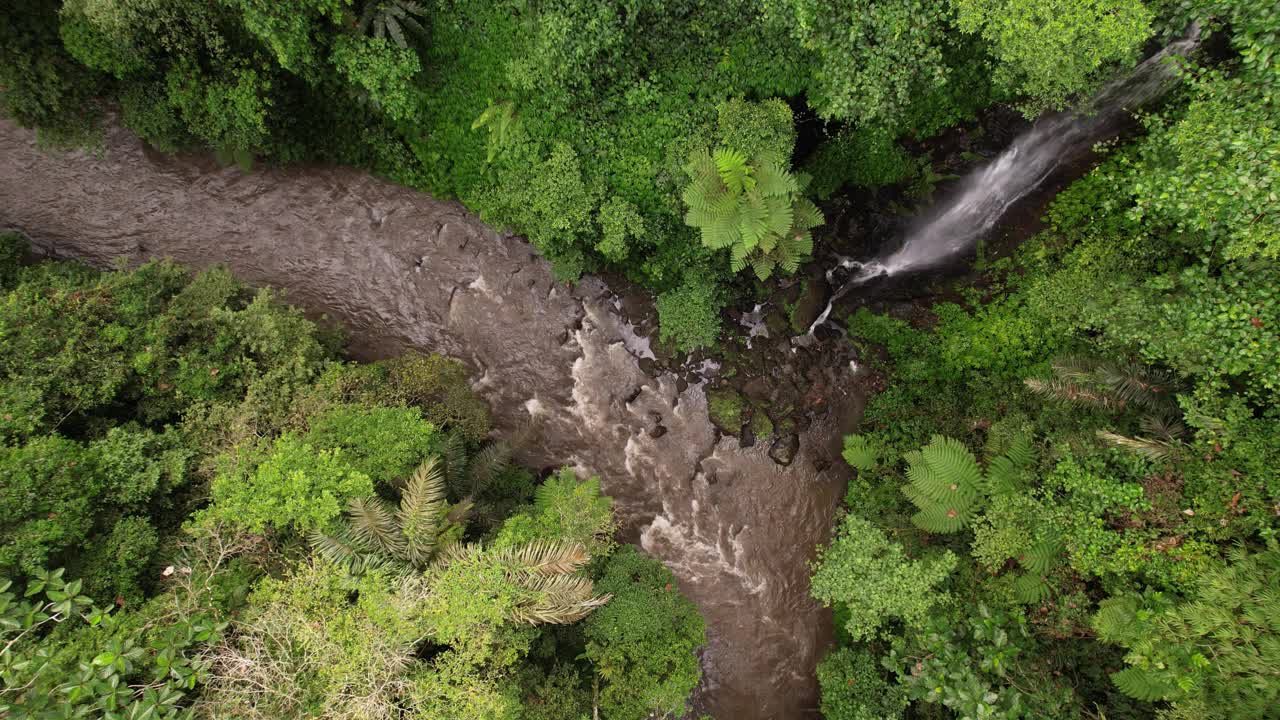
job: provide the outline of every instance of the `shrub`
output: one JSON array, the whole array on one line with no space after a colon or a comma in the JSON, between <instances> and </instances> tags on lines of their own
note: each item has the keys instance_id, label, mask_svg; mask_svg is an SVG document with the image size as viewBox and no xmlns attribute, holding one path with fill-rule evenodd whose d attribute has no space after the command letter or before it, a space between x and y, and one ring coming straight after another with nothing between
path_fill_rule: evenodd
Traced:
<instances>
[{"instance_id":1,"label":"shrub","mask_svg":"<svg viewBox=\"0 0 1280 720\"><path fill-rule=\"evenodd\" d=\"M903 688L888 683L879 671L877 659L868 650L840 648L826 655L817 667L817 676L821 691L821 714L827 720L899 720L908 704L908 699Z\"/></svg>"},{"instance_id":2,"label":"shrub","mask_svg":"<svg viewBox=\"0 0 1280 720\"><path fill-rule=\"evenodd\" d=\"M934 558L911 560L900 545L890 540L883 532L867 521L853 515L847 515L830 545L820 550L814 568L811 593L828 607L838 603L848 610L844 628L854 640L874 639L887 621L899 620L910 628L922 627L935 607L948 601L947 594L937 589L956 567L957 559L949 550Z\"/></svg>"},{"instance_id":3,"label":"shrub","mask_svg":"<svg viewBox=\"0 0 1280 720\"><path fill-rule=\"evenodd\" d=\"M719 294L713 284L688 277L679 288L661 293L657 299L656 305L658 314L660 338L662 342L669 343L682 352L690 352L700 348L713 346L719 337L721 329Z\"/></svg>"},{"instance_id":4,"label":"shrub","mask_svg":"<svg viewBox=\"0 0 1280 720\"><path fill-rule=\"evenodd\" d=\"M599 591L611 593L613 597L607 605L593 613L585 623L586 657L601 680L599 700L602 715L621 720L643 720L654 713L679 715L684 712L687 698L700 679L701 674L696 652L705 642L704 624L694 605L674 588L675 578L660 562L644 555L632 546L623 546L610 557L596 586Z\"/></svg>"},{"instance_id":5,"label":"shrub","mask_svg":"<svg viewBox=\"0 0 1280 720\"><path fill-rule=\"evenodd\" d=\"M203 513L206 519L223 521L257 533L265 532L268 528L281 533L303 533L324 528L341 514L349 499L373 495L373 481L347 461L340 449L316 449L295 435L286 433L273 443L264 460L251 473L231 472L215 477L211 486L213 505Z\"/></svg>"},{"instance_id":6,"label":"shrub","mask_svg":"<svg viewBox=\"0 0 1280 720\"><path fill-rule=\"evenodd\" d=\"M391 485L408 478L424 457L440 451L440 439L434 426L425 420L417 408L346 405L339 405L307 421L310 428L301 441L319 450L341 450L343 463L383 485Z\"/></svg>"}]
</instances>

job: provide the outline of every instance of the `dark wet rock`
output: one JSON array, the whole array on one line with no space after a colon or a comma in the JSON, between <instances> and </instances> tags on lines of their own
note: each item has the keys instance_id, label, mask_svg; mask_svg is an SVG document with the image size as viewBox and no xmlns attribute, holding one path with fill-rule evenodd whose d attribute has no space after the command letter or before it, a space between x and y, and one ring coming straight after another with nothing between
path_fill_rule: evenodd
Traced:
<instances>
[{"instance_id":1,"label":"dark wet rock","mask_svg":"<svg viewBox=\"0 0 1280 720\"><path fill-rule=\"evenodd\" d=\"M711 422L724 433L736 436L742 429L745 419L745 404L741 395L735 390L729 387L711 389L707 393L708 410Z\"/></svg>"},{"instance_id":2,"label":"dark wet rock","mask_svg":"<svg viewBox=\"0 0 1280 720\"><path fill-rule=\"evenodd\" d=\"M796 456L800 446L799 436L794 433L790 433L775 440L771 446L768 455L777 464L785 467L791 465Z\"/></svg>"},{"instance_id":3,"label":"dark wet rock","mask_svg":"<svg viewBox=\"0 0 1280 720\"><path fill-rule=\"evenodd\" d=\"M807 332L809 328L825 308L830 291L823 272L820 268L816 268L807 278L803 286L803 294L796 302L790 315L790 328L794 334L802 334Z\"/></svg>"},{"instance_id":4,"label":"dark wet rock","mask_svg":"<svg viewBox=\"0 0 1280 720\"><path fill-rule=\"evenodd\" d=\"M767 402L770 398L772 390L768 381L764 378L760 377L756 377L743 384L742 389L742 393L749 399L755 402Z\"/></svg>"},{"instance_id":5,"label":"dark wet rock","mask_svg":"<svg viewBox=\"0 0 1280 720\"><path fill-rule=\"evenodd\" d=\"M773 423L765 411L762 407L757 406L755 410L751 421L748 427L753 436L762 440L768 439L773 434L774 428Z\"/></svg>"},{"instance_id":6,"label":"dark wet rock","mask_svg":"<svg viewBox=\"0 0 1280 720\"><path fill-rule=\"evenodd\" d=\"M766 315L764 321L771 337L777 338L785 336L788 332L789 326L788 321L782 311L775 309Z\"/></svg>"}]
</instances>

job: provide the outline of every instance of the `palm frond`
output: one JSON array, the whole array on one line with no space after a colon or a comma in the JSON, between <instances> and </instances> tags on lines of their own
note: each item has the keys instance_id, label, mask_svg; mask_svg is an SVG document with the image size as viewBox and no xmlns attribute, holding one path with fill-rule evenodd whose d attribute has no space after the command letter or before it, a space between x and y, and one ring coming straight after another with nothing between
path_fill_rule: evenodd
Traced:
<instances>
[{"instance_id":1,"label":"palm frond","mask_svg":"<svg viewBox=\"0 0 1280 720\"><path fill-rule=\"evenodd\" d=\"M1153 439L1127 436L1104 430L1099 430L1096 434L1098 438L1111 445L1128 450L1154 461L1165 461L1177 456L1180 450L1177 444Z\"/></svg>"},{"instance_id":2,"label":"palm frond","mask_svg":"<svg viewBox=\"0 0 1280 720\"><path fill-rule=\"evenodd\" d=\"M396 519L396 513L385 500L377 497L351 499L347 512L351 538L377 552L393 558L402 558L405 548L405 541Z\"/></svg>"},{"instance_id":3,"label":"palm frond","mask_svg":"<svg viewBox=\"0 0 1280 720\"><path fill-rule=\"evenodd\" d=\"M447 433L441 448L441 454L445 462L447 485L457 497L465 495L467 490L465 483L468 460L466 450L465 440L461 432L454 430Z\"/></svg>"},{"instance_id":4,"label":"palm frond","mask_svg":"<svg viewBox=\"0 0 1280 720\"><path fill-rule=\"evenodd\" d=\"M440 549L433 558L431 566L436 569L443 569L454 563L463 562L474 559L483 552L483 547L475 543L457 543Z\"/></svg>"},{"instance_id":5,"label":"palm frond","mask_svg":"<svg viewBox=\"0 0 1280 720\"><path fill-rule=\"evenodd\" d=\"M310 543L314 551L322 557L334 564L344 568L352 574L358 574L380 564L378 557L370 552L367 546L352 537L348 526L344 525L332 534L314 530L309 537Z\"/></svg>"},{"instance_id":6,"label":"palm frond","mask_svg":"<svg viewBox=\"0 0 1280 720\"><path fill-rule=\"evenodd\" d=\"M405 50L408 46L405 28L421 38L427 36L427 31L418 18L426 18L427 10L424 6L410 0L373 0L365 5L357 25L358 31L362 34L368 34L377 39L384 39L388 37L399 47Z\"/></svg>"},{"instance_id":7,"label":"palm frond","mask_svg":"<svg viewBox=\"0 0 1280 720\"><path fill-rule=\"evenodd\" d=\"M514 548L506 548L497 551L498 560L514 574L526 573L548 575L571 574L590 561L590 555L582 544L536 540Z\"/></svg>"},{"instance_id":8,"label":"palm frond","mask_svg":"<svg viewBox=\"0 0 1280 720\"><path fill-rule=\"evenodd\" d=\"M468 477L470 487L468 495L474 497L481 493L491 483L509 467L512 459L513 448L506 443L499 441L490 444L483 448L470 459Z\"/></svg>"},{"instance_id":9,"label":"palm frond","mask_svg":"<svg viewBox=\"0 0 1280 720\"><path fill-rule=\"evenodd\" d=\"M1187 434L1187 428L1181 419L1175 416L1160 414L1148 414L1139 419L1139 426L1147 434L1167 443L1175 443Z\"/></svg>"},{"instance_id":10,"label":"palm frond","mask_svg":"<svg viewBox=\"0 0 1280 720\"><path fill-rule=\"evenodd\" d=\"M414 566L421 567L428 562L435 547L441 518L446 502L446 492L443 462L439 456L432 456L419 465L404 489L396 516L404 543L403 555Z\"/></svg>"},{"instance_id":11,"label":"palm frond","mask_svg":"<svg viewBox=\"0 0 1280 720\"><path fill-rule=\"evenodd\" d=\"M514 621L530 624L568 624L580 620L611 599L611 595L595 596L593 583L590 579L571 575L537 575L521 579L520 583L532 596L512 609L511 614Z\"/></svg>"}]
</instances>

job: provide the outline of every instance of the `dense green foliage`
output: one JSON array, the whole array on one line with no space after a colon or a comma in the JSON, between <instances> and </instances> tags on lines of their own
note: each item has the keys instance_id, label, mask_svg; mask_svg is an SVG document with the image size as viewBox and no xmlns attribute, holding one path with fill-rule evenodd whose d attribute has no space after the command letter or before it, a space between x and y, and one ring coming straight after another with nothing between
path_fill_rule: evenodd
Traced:
<instances>
[{"instance_id":1,"label":"dense green foliage","mask_svg":"<svg viewBox=\"0 0 1280 720\"><path fill-rule=\"evenodd\" d=\"M700 676L697 652L705 640L702 619L661 563L615 541L612 504L596 479L580 480L567 470L537 482L503 443L488 443L487 405L470 390L462 364L437 356L406 356L366 366L339 361L337 339L265 290L252 293L217 268L194 276L168 262L105 274L60 261L24 266L19 238L0 235L0 333L6 349L0 380L0 502L3 506L0 599L0 714L14 718L404 718L579 718L601 707L612 717L647 718L651 712L680 713Z\"/></svg>"},{"instance_id":2,"label":"dense green foliage","mask_svg":"<svg viewBox=\"0 0 1280 720\"><path fill-rule=\"evenodd\" d=\"M858 474L846 496L857 543L843 530L821 555L814 573L814 594L847 622L845 644L821 666L825 708L855 717L896 716L838 683L856 675L905 693L924 717L936 706L971 718L1273 718L1280 693L1276 659L1280 594L1275 567L1280 516L1280 419L1276 223L1276 45L1280 19L1274 9L1243 1L1195 7L1201 18L1217 17L1238 54L1214 69L1188 68L1183 96L1146 120L1147 135L1113 150L1100 167L1059 194L1047 212L1045 230L988 270L986 291L961 291L964 303L941 303L916 324L862 310L850 320L850 333L862 347L883 346L891 387L870 400L862 434L846 438L845 458ZM1140 7L1094 3L1066 6L1054 20L1094 32L1097 46L1077 55L1128 53L1148 15ZM1003 34L994 51L1028 77L1045 71L1011 57L1034 51L1057 25L1007 31L1031 18L998 3L962 3L961 25ZM954 560L939 572L903 585L902 575L937 562L943 553ZM1102 25L1078 13L1107 12ZM886 584L908 589L885 594Z\"/></svg>"},{"instance_id":3,"label":"dense green foliage","mask_svg":"<svg viewBox=\"0 0 1280 720\"><path fill-rule=\"evenodd\" d=\"M594 0L13 0L0 9L0 110L53 144L89 144L107 112L160 151L213 150L224 163L324 161L363 166L395 181L461 201L491 223L524 233L564 281L607 269L655 291L663 350L712 349L723 336L721 308L793 273L812 255L823 214L812 201L854 186L869 201L895 204L885 185L925 198L939 178L928 153L955 145L943 131L1000 102L1030 115L1071 105L1133 64L1150 43L1202 23L1210 50L1181 64L1182 89L1139 121L1137 139L1098 148L1099 166L1056 196L1037 235L928 311L853 314L848 333L886 381L842 454L855 473L834 535L813 563L812 596L835 609L838 645L817 668L827 718L1253 719L1275 717L1280 696L1280 114L1280 11L1272 0L670 0L611 3ZM613 508L597 482L565 471L542 478L512 464L512 448L486 441L490 419L456 361L415 355L361 366L337 360L338 340L265 291L251 292L217 269L193 277L170 263L105 274L61 262L22 267L20 242L0 240L0 576L0 716L245 717L643 718L681 714L698 677L704 625L665 567L614 540ZM769 417L733 389L708 391L712 422L730 434Z\"/></svg>"},{"instance_id":4,"label":"dense green foliage","mask_svg":"<svg viewBox=\"0 0 1280 720\"><path fill-rule=\"evenodd\" d=\"M462 201L493 223L524 233L567 280L600 267L615 269L662 294L688 287L671 337L686 348L709 342L715 325L700 316L718 312L748 255L731 244L706 244L682 221L689 154L722 147L776 164L787 178L796 136L792 107L824 119L828 140L814 152L815 191L826 196L845 183L871 186L901 182L917 170L896 139L927 137L1001 98L1016 98L1029 108L1063 104L1133 59L1152 30L1154 12L1139 0L1100 2L925 0L826 2L811 0L666 0L643 3L403 0L111 0L19 0L0 12L0 109L64 142L86 137L104 107L117 103L123 123L160 150L209 147L227 162L322 160L366 166L399 182ZM808 240L792 241L776 211L778 256L751 265L763 276L806 255ZM803 208L803 184L785 191ZM795 220L820 221L807 211Z\"/></svg>"}]
</instances>

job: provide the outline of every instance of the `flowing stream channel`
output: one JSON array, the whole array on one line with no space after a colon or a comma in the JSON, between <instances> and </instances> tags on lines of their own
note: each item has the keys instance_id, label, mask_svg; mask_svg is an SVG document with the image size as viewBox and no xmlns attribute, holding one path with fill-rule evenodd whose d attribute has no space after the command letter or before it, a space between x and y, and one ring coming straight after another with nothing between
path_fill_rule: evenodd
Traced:
<instances>
[{"instance_id":1,"label":"flowing stream channel","mask_svg":"<svg viewBox=\"0 0 1280 720\"><path fill-rule=\"evenodd\" d=\"M697 709L722 719L791 718L817 714L815 664L831 639L830 618L808 595L808 560L827 537L846 479L838 455L839 435L860 412L862 400L833 368L831 411L801 435L799 450L786 468L770 459L765 442L743 449L736 438L718 436L710 422L703 387L668 374L646 375L630 346L631 326L617 314L614 295L602 281L588 277L572 289L555 281L547 264L522 239L494 232L457 203L444 202L350 169L320 167L266 168L247 174L219 167L204 157L172 157L153 153L128 132L109 128L101 150L51 154L37 149L34 134L0 120L0 228L19 228L47 255L81 259L99 267L165 257L199 268L221 263L250 283L284 288L289 300L316 313L326 313L349 329L354 354L371 359L410 349L446 353L470 364L475 388L490 402L499 433L512 433L537 421L521 460L534 467L570 466L598 476L618 507L626 536L667 563L708 621L709 642L703 657L705 679L695 698Z\"/></svg>"}]
</instances>

